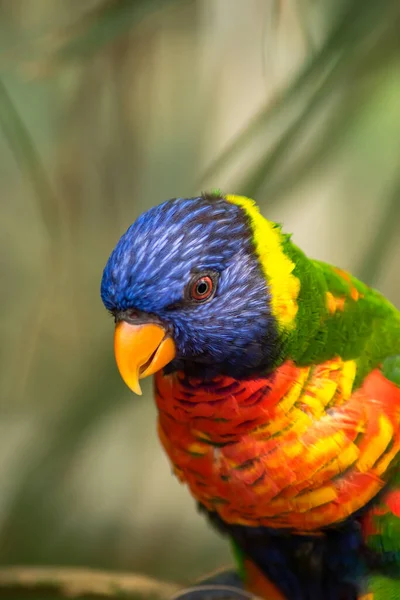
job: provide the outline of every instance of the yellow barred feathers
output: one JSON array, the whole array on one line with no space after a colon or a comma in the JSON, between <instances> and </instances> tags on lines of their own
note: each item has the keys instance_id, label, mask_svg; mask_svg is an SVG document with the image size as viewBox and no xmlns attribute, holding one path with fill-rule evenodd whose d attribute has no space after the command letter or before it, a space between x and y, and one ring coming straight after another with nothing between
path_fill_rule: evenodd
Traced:
<instances>
[{"instance_id":1,"label":"yellow barred feathers","mask_svg":"<svg viewBox=\"0 0 400 600\"><path fill-rule=\"evenodd\" d=\"M279 226L265 219L261 214L255 202L249 198L227 194L226 200L241 207L249 217L253 232L255 245L265 276L270 288L272 311L280 326L284 329L294 328L298 305L297 300L300 289L300 281L293 273L295 265L283 251Z\"/></svg>"}]
</instances>

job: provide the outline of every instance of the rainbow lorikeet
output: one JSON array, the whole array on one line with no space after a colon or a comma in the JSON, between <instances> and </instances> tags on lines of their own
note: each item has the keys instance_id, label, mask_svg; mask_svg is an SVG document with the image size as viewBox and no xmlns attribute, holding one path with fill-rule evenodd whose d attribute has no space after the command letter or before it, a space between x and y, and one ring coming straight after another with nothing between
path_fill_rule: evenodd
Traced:
<instances>
[{"instance_id":1,"label":"rainbow lorikeet","mask_svg":"<svg viewBox=\"0 0 400 600\"><path fill-rule=\"evenodd\" d=\"M322 262L309 259L276 224L264 219L252 199L214 193L192 198L172 199L142 214L120 239L105 267L101 287L102 301L115 318L115 356L122 378L133 391L140 394L140 379L154 374L159 436L177 477L185 483L212 523L232 540L245 587L265 598L295 600L386 600L400 597L400 312L388 300L347 273Z\"/></svg>"}]
</instances>

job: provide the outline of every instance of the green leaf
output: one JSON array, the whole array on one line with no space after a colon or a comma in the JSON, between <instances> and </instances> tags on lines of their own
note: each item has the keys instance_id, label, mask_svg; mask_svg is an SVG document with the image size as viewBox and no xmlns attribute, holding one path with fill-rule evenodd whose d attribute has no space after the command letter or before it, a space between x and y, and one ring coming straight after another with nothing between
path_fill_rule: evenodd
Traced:
<instances>
[{"instance_id":1,"label":"green leaf","mask_svg":"<svg viewBox=\"0 0 400 600\"><path fill-rule=\"evenodd\" d=\"M314 115L314 108L322 103L325 97L327 101L333 89L339 90L340 76L342 83L366 55L365 45L370 43L370 38L379 36L384 40L388 30L392 29L399 17L400 7L394 7L392 0L384 0L379 5L373 0L366 0L360 13L360 0L352 0L344 5L326 40L321 47L303 67L298 74L272 103L268 102L252 119L227 148L213 162L201 177L203 181L213 178L223 169L228 167L237 154L245 152L260 132L268 139L268 126L273 125L278 116L284 111L292 110L300 103L304 103L299 115L291 125L290 118L282 139L277 141L277 147L260 160L252 175L246 177L246 182L254 179L253 190L257 187L261 178L262 168L272 169L303 125L300 120L308 119ZM380 19L382 10L393 8L393 20Z\"/></svg>"},{"instance_id":2,"label":"green leaf","mask_svg":"<svg viewBox=\"0 0 400 600\"><path fill-rule=\"evenodd\" d=\"M41 215L49 236L53 240L59 236L61 225L61 217L58 203L36 147L32 138L8 92L4 83L0 78L0 126L19 165L22 173L30 183Z\"/></svg>"},{"instance_id":3,"label":"green leaf","mask_svg":"<svg viewBox=\"0 0 400 600\"><path fill-rule=\"evenodd\" d=\"M182 2L183 0L106 0L84 16L78 23L65 29L61 34L61 38L65 40L50 60L54 63L86 58L101 50L121 36L126 34L152 13Z\"/></svg>"},{"instance_id":4,"label":"green leaf","mask_svg":"<svg viewBox=\"0 0 400 600\"><path fill-rule=\"evenodd\" d=\"M400 179L395 184L384 211L379 222L375 224L375 235L372 239L359 267L355 271L358 277L363 281L370 285L374 285L378 277L386 258L388 252L393 241L398 235L400 228Z\"/></svg>"}]
</instances>

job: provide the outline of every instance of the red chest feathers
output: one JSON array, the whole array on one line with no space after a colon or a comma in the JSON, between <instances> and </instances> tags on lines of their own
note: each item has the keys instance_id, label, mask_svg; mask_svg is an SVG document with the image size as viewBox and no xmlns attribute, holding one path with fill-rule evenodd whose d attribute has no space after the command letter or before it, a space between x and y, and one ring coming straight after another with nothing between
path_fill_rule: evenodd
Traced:
<instances>
[{"instance_id":1,"label":"red chest feathers","mask_svg":"<svg viewBox=\"0 0 400 600\"><path fill-rule=\"evenodd\" d=\"M253 526L261 525L305 531L315 530L342 520L369 501L384 485L386 472L400 449L400 390L377 371L372 372L358 391L351 393L356 370L356 363L338 358L317 366L300 368L287 361L271 377L245 381L222 377L206 382L186 377L181 373L165 376L157 374L155 381L155 392L159 415L159 436L179 479L188 484L193 496L210 510L217 511L225 521Z\"/></svg>"}]
</instances>

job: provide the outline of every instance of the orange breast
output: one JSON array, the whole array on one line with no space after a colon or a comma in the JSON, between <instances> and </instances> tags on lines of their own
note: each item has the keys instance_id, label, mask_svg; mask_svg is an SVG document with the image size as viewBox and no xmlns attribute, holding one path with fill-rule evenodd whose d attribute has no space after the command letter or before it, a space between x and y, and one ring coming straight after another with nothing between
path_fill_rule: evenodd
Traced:
<instances>
[{"instance_id":1,"label":"orange breast","mask_svg":"<svg viewBox=\"0 0 400 600\"><path fill-rule=\"evenodd\" d=\"M316 530L342 520L365 504L382 489L388 469L400 448L400 389L390 382L377 370L370 374L361 388L352 394L351 390L356 372L356 363L338 358L317 366L300 368L287 361L271 377L245 381L222 377L208 382L186 377L181 372L166 376L156 374L155 392L159 415L159 436L179 479L188 484L193 496L210 510L217 511L226 522L254 526L260 525L306 531Z\"/></svg>"}]
</instances>

